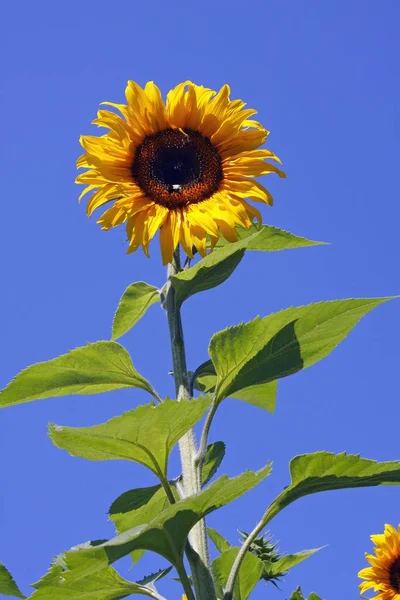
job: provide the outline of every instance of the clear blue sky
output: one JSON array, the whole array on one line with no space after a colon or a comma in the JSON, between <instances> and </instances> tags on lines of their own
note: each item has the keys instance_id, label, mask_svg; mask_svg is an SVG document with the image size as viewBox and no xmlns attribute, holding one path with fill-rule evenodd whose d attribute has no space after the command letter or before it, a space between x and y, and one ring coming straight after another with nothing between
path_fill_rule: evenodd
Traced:
<instances>
[{"instance_id":1,"label":"clear blue sky","mask_svg":"<svg viewBox=\"0 0 400 600\"><path fill-rule=\"evenodd\" d=\"M102 232L77 203L78 187L74 183L79 134L96 132L90 124L101 100L122 102L126 80L155 80L164 92L185 78L216 89L228 81L234 97L240 97L259 110L259 118L271 132L270 147L283 159L288 180L268 179L276 201L274 209L264 208L264 221L308 237L331 242L331 246L246 256L230 281L219 288L191 299L183 309L190 368L205 360L210 335L228 325L290 306L322 300L355 296L381 296L399 293L399 35L400 4L395 0L332 0L251 1L241 4L226 0L120 2L15 2L3 7L1 102L2 106L1 160L2 182L0 387L28 364L48 359L87 342L108 338L114 309L126 285L139 279L161 286L165 276L155 243L150 261L141 254L125 256L125 231ZM399 458L399 303L391 302L370 314L329 358L306 371L281 381L275 417L236 401L226 401L217 416L210 438L227 440L228 452L223 471L233 475L274 460L274 474L250 494L215 514L209 521L233 542L237 540L236 526L249 531L274 495L288 482L288 460L296 454L318 450L347 451L382 460ZM46 571L51 557L79 542L114 534L105 514L113 499L129 488L153 483L152 476L139 466L117 462L96 463L73 458L52 446L46 434L47 422L79 426L101 422L146 400L140 391L124 391L90 397L75 396L33 403L3 410L0 415L1 477L0 561L9 567L24 591ZM364 566L364 551L370 549L369 534L381 531L385 522L400 523L400 487L330 492L303 499L285 510L271 525L281 550L290 552L329 544L327 548L292 571L281 585L282 592L260 585L253 598L286 599L297 584L326 598L358 598L357 571ZM156 306L123 341L132 354L135 366L166 394L172 391L166 322L161 310ZM129 575L136 579L165 562L155 557L144 559ZM178 585L170 581L160 586L169 599L180 598ZM178 461L175 455L171 474L177 473ZM122 573L127 574L128 561L122 561Z\"/></svg>"}]
</instances>

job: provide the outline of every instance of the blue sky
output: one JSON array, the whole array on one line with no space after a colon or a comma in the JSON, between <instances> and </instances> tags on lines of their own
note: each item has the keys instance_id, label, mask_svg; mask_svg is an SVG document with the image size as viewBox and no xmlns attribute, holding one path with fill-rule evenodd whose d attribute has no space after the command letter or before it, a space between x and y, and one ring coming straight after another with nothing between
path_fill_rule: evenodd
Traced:
<instances>
[{"instance_id":1,"label":"blue sky","mask_svg":"<svg viewBox=\"0 0 400 600\"><path fill-rule=\"evenodd\" d=\"M206 359L210 335L224 327L293 305L338 298L399 294L399 85L398 73L400 4L394 0L281 1L253 0L247 4L209 0L194 4L182 0L115 3L73 0L67 3L9 3L3 10L2 56L6 56L1 78L2 126L0 168L2 172L1 296L0 388L26 365L51 358L92 340L107 339L117 302L128 283L141 280L160 286L166 278L155 242L150 261L140 253L126 257L124 230L104 233L77 203L78 188L74 183L79 134L96 132L90 124L101 100L122 102L126 80L156 81L164 92L186 78L215 89L228 81L233 94L259 110L259 118L271 132L269 145L282 159L289 178L267 180L277 203L263 211L264 222L332 245L280 253L247 255L229 282L219 288L189 299L183 313L190 368ZM288 483L288 461L293 455L323 449L338 452L343 450L380 460L399 459L399 302L391 302L367 316L343 344L322 363L280 382L277 409L274 416L236 401L226 401L216 417L210 439L225 439L228 449L223 471L233 475L274 460L274 472L264 483L208 520L235 544L236 528L251 529L271 499ZM46 571L51 557L82 541L113 535L105 513L116 496L130 488L153 484L152 476L137 465L117 462L96 463L73 458L52 446L46 434L47 422L77 426L98 423L146 401L143 393L133 390L100 395L53 399L2 410L0 417L1 473L0 558L10 569L24 591ZM400 487L330 492L306 498L286 509L270 526L282 552L329 545L290 573L278 590L260 585L253 598L286 599L299 583L308 594L313 590L326 599L358 597L357 574L370 547L369 534L381 531L385 522L400 523ZM157 306L122 340L132 355L135 366L166 394L172 393L167 328L163 312ZM121 562L121 573L137 579L165 562L149 555L129 573L126 560ZM168 581L160 587L168 598L180 598L177 584ZM174 454L171 475L178 471L178 458Z\"/></svg>"}]
</instances>

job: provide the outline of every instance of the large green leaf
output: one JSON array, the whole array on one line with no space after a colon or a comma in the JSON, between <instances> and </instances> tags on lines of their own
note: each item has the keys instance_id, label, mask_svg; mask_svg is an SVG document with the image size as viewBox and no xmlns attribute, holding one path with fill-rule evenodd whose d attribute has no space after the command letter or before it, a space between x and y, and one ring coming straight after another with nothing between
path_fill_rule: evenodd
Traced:
<instances>
[{"instance_id":1,"label":"large green leaf","mask_svg":"<svg viewBox=\"0 0 400 600\"><path fill-rule=\"evenodd\" d=\"M268 522L284 508L301 497L311 494L330 490L400 484L400 461L386 462L378 462L363 458L358 455L348 455L344 452L339 454L320 451L315 453L300 455L292 459L290 466L291 482L277 498L272 502L267 511Z\"/></svg>"},{"instance_id":2,"label":"large green leaf","mask_svg":"<svg viewBox=\"0 0 400 600\"><path fill-rule=\"evenodd\" d=\"M321 451L316 453L300 455L291 460L290 466L291 482L276 501L281 509L300 497L319 492L339 489L365 487L394 484L400 484L400 462L379 462L362 458L358 455L348 455L344 452L339 454L335 454Z\"/></svg>"},{"instance_id":3,"label":"large green leaf","mask_svg":"<svg viewBox=\"0 0 400 600\"><path fill-rule=\"evenodd\" d=\"M168 399L161 404L155 406L151 405L140 406L102 424L89 427L76 428L50 425L50 436L55 445L68 451L71 455L93 460L106 460L123 459L137 462L149 468L159 477L166 477L168 457L173 447L184 434L201 419L211 402L211 397L200 397L192 400L183 400L179 402Z\"/></svg>"},{"instance_id":4,"label":"large green leaf","mask_svg":"<svg viewBox=\"0 0 400 600\"><path fill-rule=\"evenodd\" d=\"M69 571L63 557L58 557L46 575L39 581L32 586L37 589L31 596L32 600L74 600L78 598L82 600L119 600L131 595L142 595L158 600L162 600L161 596L156 592L154 586L130 582L124 579L110 566L76 580L73 571ZM88 568L91 564L85 563Z\"/></svg>"},{"instance_id":5,"label":"large green leaf","mask_svg":"<svg viewBox=\"0 0 400 600\"><path fill-rule=\"evenodd\" d=\"M261 229L254 225L248 229L236 227L240 240L250 238L246 246L246 250L259 251L279 251L289 249L318 245L324 245L326 242L313 241L290 233L284 230L268 225L263 225ZM220 238L217 243L216 248L227 246L230 243L224 238Z\"/></svg>"},{"instance_id":6,"label":"large green leaf","mask_svg":"<svg viewBox=\"0 0 400 600\"><path fill-rule=\"evenodd\" d=\"M195 294L215 287L221 284L230 276L242 259L245 251L246 241L236 242L222 248L215 250L209 254L192 267L177 274L171 277L171 281L176 293L176 302L179 307L184 300Z\"/></svg>"},{"instance_id":7,"label":"large green leaf","mask_svg":"<svg viewBox=\"0 0 400 600\"><path fill-rule=\"evenodd\" d=\"M292 594L290 598L290 600L322 600L319 596L314 593L310 594L307 599L303 596L300 586Z\"/></svg>"},{"instance_id":8,"label":"large green leaf","mask_svg":"<svg viewBox=\"0 0 400 600\"><path fill-rule=\"evenodd\" d=\"M207 448L203 466L202 471L202 485L205 486L211 479L217 471L224 457L226 448L225 444L221 441L217 441L217 442L210 444Z\"/></svg>"},{"instance_id":9,"label":"large green leaf","mask_svg":"<svg viewBox=\"0 0 400 600\"><path fill-rule=\"evenodd\" d=\"M247 552L241 565L237 578L233 595L235 600L246 600L254 588L260 580L264 566L261 560L251 553ZM232 567L240 548L236 547L232 547L226 550L212 562L212 569L215 577L222 588L225 587Z\"/></svg>"},{"instance_id":10,"label":"large green leaf","mask_svg":"<svg viewBox=\"0 0 400 600\"><path fill-rule=\"evenodd\" d=\"M114 317L112 328L112 339L114 340L119 338L132 328L143 316L149 307L153 304L160 301L160 297L159 292L156 287L150 285L144 282L137 282L132 284L126 289L121 298Z\"/></svg>"},{"instance_id":11,"label":"large green leaf","mask_svg":"<svg viewBox=\"0 0 400 600\"><path fill-rule=\"evenodd\" d=\"M12 576L3 564L0 563L0 595L11 596L17 597L23 599L25 598L24 594L20 591Z\"/></svg>"},{"instance_id":12,"label":"large green leaf","mask_svg":"<svg viewBox=\"0 0 400 600\"><path fill-rule=\"evenodd\" d=\"M273 381L257 385L254 385L235 391L232 397L238 400L241 400L258 407L273 413L275 409L277 390L277 381ZM200 365L193 375L194 388L200 391L207 392L214 392L217 384L217 375L212 361L208 360Z\"/></svg>"},{"instance_id":13,"label":"large green leaf","mask_svg":"<svg viewBox=\"0 0 400 600\"><path fill-rule=\"evenodd\" d=\"M35 364L25 369L16 376L0 394L0 406L4 407L34 400L76 394L92 394L126 388L141 388L155 396L153 388L134 368L129 354L125 348L116 342L108 341L100 341L73 350L64 355L48 361Z\"/></svg>"},{"instance_id":14,"label":"large green leaf","mask_svg":"<svg viewBox=\"0 0 400 600\"><path fill-rule=\"evenodd\" d=\"M240 262L246 250L274 251L304 246L310 246L320 244L294 235L282 230L268 226L263 226L259 229L255 225L249 229L238 228L239 240L233 243L227 242L221 239L214 250L192 267L177 274L170 279L176 291L177 302L178 306L185 300L194 294L217 286L224 282L232 273Z\"/></svg>"},{"instance_id":15,"label":"large green leaf","mask_svg":"<svg viewBox=\"0 0 400 600\"><path fill-rule=\"evenodd\" d=\"M313 364L326 356L342 341L361 318L377 306L390 298L377 299L353 299L325 302L287 309L263 318L258 317L251 322L231 327L215 334L210 341L209 352L218 376L216 395L218 400L231 396L235 397L239 390L267 383L294 373Z\"/></svg>"},{"instance_id":16,"label":"large green leaf","mask_svg":"<svg viewBox=\"0 0 400 600\"><path fill-rule=\"evenodd\" d=\"M150 550L163 556L176 566L182 558L188 534L194 525L208 514L229 503L254 487L270 473L272 467L268 465L258 472L246 472L239 476L231 479L226 476L221 477L207 488L195 495L185 498L161 511L152 521L135 527L102 544L85 549L80 549L66 553L65 560L68 567L74 574L75 580L106 568L109 564L137 549Z\"/></svg>"}]
</instances>

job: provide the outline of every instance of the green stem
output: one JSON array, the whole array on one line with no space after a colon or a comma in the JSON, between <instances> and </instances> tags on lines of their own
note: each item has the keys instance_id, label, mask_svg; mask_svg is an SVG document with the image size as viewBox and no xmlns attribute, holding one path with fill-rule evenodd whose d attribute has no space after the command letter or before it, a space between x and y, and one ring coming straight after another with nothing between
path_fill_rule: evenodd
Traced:
<instances>
[{"instance_id":1,"label":"green stem","mask_svg":"<svg viewBox=\"0 0 400 600\"><path fill-rule=\"evenodd\" d=\"M172 491L171 487L168 481L165 477L161 476L160 479L163 488L170 504L175 504L176 502L175 498Z\"/></svg>"},{"instance_id":2,"label":"green stem","mask_svg":"<svg viewBox=\"0 0 400 600\"><path fill-rule=\"evenodd\" d=\"M183 561L182 560L181 564L176 565L176 568L178 575L183 587L188 600L196 600L187 574L186 571Z\"/></svg>"},{"instance_id":3,"label":"green stem","mask_svg":"<svg viewBox=\"0 0 400 600\"><path fill-rule=\"evenodd\" d=\"M179 246L174 254L173 262L168 265L168 282L164 306L166 310L170 335L173 366L173 372L175 383L177 400L190 399L191 395L187 370L185 348L180 310L176 302L176 294L171 282L170 278L181 270ZM208 541L205 523L203 519L193 527L189 535L189 539L194 551L200 558L202 565L200 570L197 562L188 557L192 571L193 581L198 583L196 589L198 600L212 600L216 598L214 586L209 567ZM186 498L201 491L201 481L199 477L199 470L194 462L197 452L194 434L192 429L181 438L179 443L182 467L183 483L183 490Z\"/></svg>"},{"instance_id":4,"label":"green stem","mask_svg":"<svg viewBox=\"0 0 400 600\"><path fill-rule=\"evenodd\" d=\"M285 492L282 492L270 505L265 512L259 522L248 536L242 545L238 553L231 569L225 589L223 600L232 600L234 587L243 561L252 543L258 535L266 526L280 511L286 504L285 501Z\"/></svg>"},{"instance_id":5,"label":"green stem","mask_svg":"<svg viewBox=\"0 0 400 600\"><path fill-rule=\"evenodd\" d=\"M198 476L201 482L202 478L202 469L207 450L208 437L210 428L218 406L214 400L207 415L201 436L199 448L194 460L195 465L198 470Z\"/></svg>"}]
</instances>

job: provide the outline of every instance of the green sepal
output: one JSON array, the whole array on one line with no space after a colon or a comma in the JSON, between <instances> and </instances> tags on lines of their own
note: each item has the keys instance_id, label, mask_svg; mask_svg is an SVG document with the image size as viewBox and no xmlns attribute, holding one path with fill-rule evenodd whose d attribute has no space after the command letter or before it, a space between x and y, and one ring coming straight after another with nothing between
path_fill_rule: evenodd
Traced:
<instances>
[{"instance_id":1,"label":"green sepal","mask_svg":"<svg viewBox=\"0 0 400 600\"><path fill-rule=\"evenodd\" d=\"M0 393L0 407L4 407L35 400L74 394L93 394L127 388L140 388L155 396L154 390L148 381L139 374L133 366L130 355L124 347L114 341L99 341L76 349L49 361L37 363L21 371Z\"/></svg>"},{"instance_id":2,"label":"green sepal","mask_svg":"<svg viewBox=\"0 0 400 600\"><path fill-rule=\"evenodd\" d=\"M155 303L160 301L159 289L144 282L137 282L128 286L121 298L113 319L112 332L112 339L115 340L122 336L130 330L144 315L150 306Z\"/></svg>"}]
</instances>

